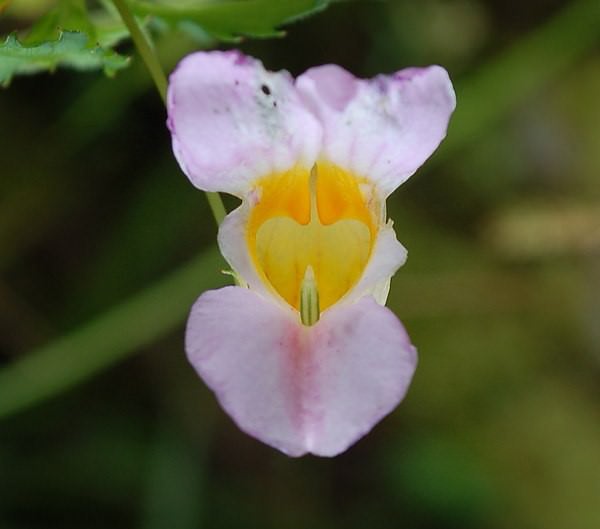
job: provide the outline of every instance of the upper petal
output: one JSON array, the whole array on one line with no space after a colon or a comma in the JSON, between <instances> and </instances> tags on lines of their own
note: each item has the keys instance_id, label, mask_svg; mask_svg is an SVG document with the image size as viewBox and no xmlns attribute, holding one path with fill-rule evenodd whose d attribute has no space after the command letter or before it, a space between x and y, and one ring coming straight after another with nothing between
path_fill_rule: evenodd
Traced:
<instances>
[{"instance_id":1,"label":"upper petal","mask_svg":"<svg viewBox=\"0 0 600 529\"><path fill-rule=\"evenodd\" d=\"M326 65L310 69L297 79L296 85L306 104L318 117L324 127L323 154L331 161L377 183L385 197L406 180L433 152L445 136L450 116L455 106L455 95L447 72L439 66L405 69L388 76L381 75L369 80L358 79L337 65Z\"/></svg>"},{"instance_id":2,"label":"upper petal","mask_svg":"<svg viewBox=\"0 0 600 529\"><path fill-rule=\"evenodd\" d=\"M187 325L186 348L189 359L199 374L215 392L222 406L243 430L266 443L292 456L298 456L310 452L318 455L333 456L343 451L368 431L400 402L406 392L416 365L416 354L401 324L393 314L369 297L351 305L337 307L323 314L322 320L312 327L301 326L295 313L271 302L250 290L234 287L227 287L221 290L205 292L194 305Z\"/></svg>"},{"instance_id":3,"label":"upper petal","mask_svg":"<svg viewBox=\"0 0 600 529\"><path fill-rule=\"evenodd\" d=\"M265 70L261 62L235 51L225 52L196 52L183 59L170 77L168 93L168 125L172 134L173 150L184 172L198 188L209 191L223 191L242 196L247 190L249 180L274 172L285 170L297 164L311 167L321 146L322 130L318 121L302 104L295 90L292 79L287 72L272 73Z\"/></svg>"}]
</instances>

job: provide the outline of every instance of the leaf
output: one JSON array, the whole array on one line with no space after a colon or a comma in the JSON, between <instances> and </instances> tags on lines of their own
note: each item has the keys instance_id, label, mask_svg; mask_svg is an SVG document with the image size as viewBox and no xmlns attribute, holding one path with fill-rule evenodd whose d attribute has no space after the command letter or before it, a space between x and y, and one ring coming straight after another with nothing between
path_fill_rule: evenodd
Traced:
<instances>
[{"instance_id":1,"label":"leaf","mask_svg":"<svg viewBox=\"0 0 600 529\"><path fill-rule=\"evenodd\" d=\"M96 46L88 46L89 37L82 32L62 31L57 39L30 46L21 43L14 34L9 35L4 42L0 44L0 85L7 86L15 74L30 74L45 71L53 71L60 66L73 68L79 70L89 70L102 68L107 75L112 76L118 70L128 65L129 59L111 50Z\"/></svg>"},{"instance_id":2,"label":"leaf","mask_svg":"<svg viewBox=\"0 0 600 529\"><path fill-rule=\"evenodd\" d=\"M133 0L130 5L137 15L154 15L173 25L192 22L200 26L205 31L222 40L237 41L243 36L254 37L264 37L281 36L285 33L277 28L283 25L292 22L322 10L328 5L329 0L229 0L206 2L161 3L142 0Z\"/></svg>"},{"instance_id":3,"label":"leaf","mask_svg":"<svg viewBox=\"0 0 600 529\"><path fill-rule=\"evenodd\" d=\"M101 9L88 10L85 0L62 0L35 22L22 40L23 45L41 44L47 41L56 40L62 31L72 31L84 33L89 37L88 43L95 43L105 48L112 48L130 36L129 32L110 0L101 0Z\"/></svg>"},{"instance_id":4,"label":"leaf","mask_svg":"<svg viewBox=\"0 0 600 529\"><path fill-rule=\"evenodd\" d=\"M97 37L95 29L90 19L84 0L61 0L51 9L35 22L23 40L23 44L32 45L39 44L59 38L61 32L65 30L82 32L89 36L90 41L96 41Z\"/></svg>"},{"instance_id":5,"label":"leaf","mask_svg":"<svg viewBox=\"0 0 600 529\"><path fill-rule=\"evenodd\" d=\"M92 13L91 18L96 34L96 41L98 45L104 48L112 48L130 37L129 31L120 19L116 19L106 13L99 12L98 14ZM144 27L144 23L140 21L140 26Z\"/></svg>"}]
</instances>

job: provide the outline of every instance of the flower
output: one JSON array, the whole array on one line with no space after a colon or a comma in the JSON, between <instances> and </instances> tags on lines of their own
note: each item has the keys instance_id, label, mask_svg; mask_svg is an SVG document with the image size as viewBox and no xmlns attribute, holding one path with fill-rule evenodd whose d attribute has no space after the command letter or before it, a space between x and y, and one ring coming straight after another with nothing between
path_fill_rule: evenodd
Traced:
<instances>
[{"instance_id":1,"label":"flower","mask_svg":"<svg viewBox=\"0 0 600 529\"><path fill-rule=\"evenodd\" d=\"M168 120L175 156L190 181L201 190L226 192L241 198L241 205L226 217L219 230L219 246L240 284L203 293L193 306L185 332L188 359L228 413L242 430L293 457L309 453L324 456L338 455L366 433L404 398L416 366L416 352L399 320L385 305L391 277L404 262L407 254L386 217L385 199L429 157L443 138L456 100L447 72L439 66L404 69L394 74L363 81L334 64L311 68L295 80L286 72L267 72L259 61L236 52L197 52L185 57L171 76L168 94Z\"/></svg>"}]
</instances>

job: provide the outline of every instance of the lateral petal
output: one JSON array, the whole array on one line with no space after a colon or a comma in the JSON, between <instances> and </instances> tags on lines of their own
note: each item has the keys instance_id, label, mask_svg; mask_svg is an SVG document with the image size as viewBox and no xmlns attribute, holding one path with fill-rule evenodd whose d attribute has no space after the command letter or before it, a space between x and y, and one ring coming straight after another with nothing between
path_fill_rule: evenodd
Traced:
<instances>
[{"instance_id":1,"label":"lateral petal","mask_svg":"<svg viewBox=\"0 0 600 529\"><path fill-rule=\"evenodd\" d=\"M372 254L357 284L352 287L340 301L340 303L353 302L366 295L373 295L381 305L385 304L389 290L390 280L397 270L407 261L407 250L398 240L390 221L380 229L372 251Z\"/></svg>"},{"instance_id":2,"label":"lateral petal","mask_svg":"<svg viewBox=\"0 0 600 529\"><path fill-rule=\"evenodd\" d=\"M246 234L248 219L255 200L254 196L250 196L242 204L227 215L219 227L218 234L218 242L221 253L234 270L239 274L252 290L263 296L272 298L273 301L289 308L285 301L270 284L260 277L249 252Z\"/></svg>"}]
</instances>

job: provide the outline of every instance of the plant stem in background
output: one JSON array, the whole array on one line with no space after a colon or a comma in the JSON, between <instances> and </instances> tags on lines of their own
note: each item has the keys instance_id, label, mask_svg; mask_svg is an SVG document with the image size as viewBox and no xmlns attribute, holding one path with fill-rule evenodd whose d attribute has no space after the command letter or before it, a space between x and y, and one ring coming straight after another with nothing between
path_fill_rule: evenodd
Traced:
<instances>
[{"instance_id":1,"label":"plant stem in background","mask_svg":"<svg viewBox=\"0 0 600 529\"><path fill-rule=\"evenodd\" d=\"M223 286L226 281L225 276L217 272L223 265L222 259L214 247L203 252L197 257L168 276L55 341L38 349L0 370L0 419L9 416L65 390L120 361L128 354L152 343L183 321L197 295L196 291Z\"/></svg>"},{"instance_id":2,"label":"plant stem in background","mask_svg":"<svg viewBox=\"0 0 600 529\"><path fill-rule=\"evenodd\" d=\"M129 32L134 43L142 59L148 70L161 97L162 101L166 104L167 80L157 56L127 5L126 0L112 0ZM213 215L217 224L219 226L226 214L225 208L219 194L215 192L205 192Z\"/></svg>"},{"instance_id":3,"label":"plant stem in background","mask_svg":"<svg viewBox=\"0 0 600 529\"><path fill-rule=\"evenodd\" d=\"M159 61L151 46L127 5L125 0L112 0L129 32L134 43L147 68L164 103L166 104L167 80Z\"/></svg>"}]
</instances>

